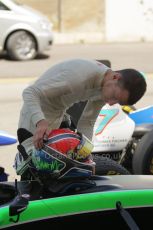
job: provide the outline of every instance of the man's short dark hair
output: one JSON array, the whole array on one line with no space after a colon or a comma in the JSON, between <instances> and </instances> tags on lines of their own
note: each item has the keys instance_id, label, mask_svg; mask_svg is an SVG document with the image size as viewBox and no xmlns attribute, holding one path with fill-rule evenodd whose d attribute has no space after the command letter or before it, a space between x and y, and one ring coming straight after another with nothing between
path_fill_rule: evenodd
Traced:
<instances>
[{"instance_id":1,"label":"man's short dark hair","mask_svg":"<svg viewBox=\"0 0 153 230\"><path fill-rule=\"evenodd\" d=\"M147 86L145 78L142 73L134 69L125 69L117 71L118 72L121 74L121 80L120 78L121 83L126 90L128 90L129 94L128 105L132 105L136 103L144 94L146 90Z\"/></svg>"}]
</instances>

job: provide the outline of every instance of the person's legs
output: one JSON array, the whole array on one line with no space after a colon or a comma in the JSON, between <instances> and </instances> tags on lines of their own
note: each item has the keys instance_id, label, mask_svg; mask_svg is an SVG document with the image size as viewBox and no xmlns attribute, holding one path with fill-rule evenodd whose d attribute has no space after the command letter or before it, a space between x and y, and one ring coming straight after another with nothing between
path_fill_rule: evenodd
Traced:
<instances>
[{"instance_id":1,"label":"person's legs","mask_svg":"<svg viewBox=\"0 0 153 230\"><path fill-rule=\"evenodd\" d=\"M23 128L19 128L17 131L17 135L19 143L20 144L27 139L33 136L33 134L27 130Z\"/></svg>"}]
</instances>

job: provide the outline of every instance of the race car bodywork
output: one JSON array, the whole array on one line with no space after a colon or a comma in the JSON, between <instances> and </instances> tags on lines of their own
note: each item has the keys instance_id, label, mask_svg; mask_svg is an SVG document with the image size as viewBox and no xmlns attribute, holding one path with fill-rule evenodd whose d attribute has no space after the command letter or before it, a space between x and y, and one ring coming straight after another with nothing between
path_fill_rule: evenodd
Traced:
<instances>
[{"instance_id":1,"label":"race car bodywork","mask_svg":"<svg viewBox=\"0 0 153 230\"><path fill-rule=\"evenodd\" d=\"M40 186L39 182L35 181L21 181L13 183L11 182L0 182L0 228L17 229L27 229L27 227L35 227L39 226L46 227L50 226L58 230L60 226L64 227L77 226L75 227L86 226L94 226L100 224L108 228L113 225L116 227L124 229L135 225L141 229L144 229L148 223L151 225L153 221L151 217L153 210L153 177L144 175L143 176L135 175L115 175L113 176L94 176L85 180L79 179L72 181L63 180L58 183L56 182L49 186L47 189ZM144 218L139 218L141 214Z\"/></svg>"}]
</instances>

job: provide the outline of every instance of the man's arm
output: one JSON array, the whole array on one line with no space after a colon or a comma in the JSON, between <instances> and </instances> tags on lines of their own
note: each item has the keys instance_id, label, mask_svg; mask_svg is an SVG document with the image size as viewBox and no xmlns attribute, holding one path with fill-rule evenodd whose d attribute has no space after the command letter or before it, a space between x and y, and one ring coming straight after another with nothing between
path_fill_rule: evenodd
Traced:
<instances>
[{"instance_id":1,"label":"man's arm","mask_svg":"<svg viewBox=\"0 0 153 230\"><path fill-rule=\"evenodd\" d=\"M44 119L39 121L38 121L36 125L36 128L33 139L34 146L38 149L41 149L43 146L44 140L47 140L48 138L49 133L48 126L48 121Z\"/></svg>"},{"instance_id":2,"label":"man's arm","mask_svg":"<svg viewBox=\"0 0 153 230\"><path fill-rule=\"evenodd\" d=\"M41 94L40 90L36 88L32 87L34 86L30 86L25 89L24 90L22 95L23 97L24 102L26 106L27 108L28 106L28 112L30 113L29 116L30 116L32 121L34 125L36 125L38 121L45 119L44 113L42 111L40 102Z\"/></svg>"},{"instance_id":3,"label":"man's arm","mask_svg":"<svg viewBox=\"0 0 153 230\"><path fill-rule=\"evenodd\" d=\"M31 116L31 120L36 127L36 128L33 139L34 146L38 149L42 148L43 146L43 140L48 138L48 132L49 134L48 126L48 122L45 118L44 114L41 108L40 100L41 94L40 90L33 88L35 87L30 86L24 90L23 93L23 98L24 102L28 108L29 116Z\"/></svg>"}]
</instances>

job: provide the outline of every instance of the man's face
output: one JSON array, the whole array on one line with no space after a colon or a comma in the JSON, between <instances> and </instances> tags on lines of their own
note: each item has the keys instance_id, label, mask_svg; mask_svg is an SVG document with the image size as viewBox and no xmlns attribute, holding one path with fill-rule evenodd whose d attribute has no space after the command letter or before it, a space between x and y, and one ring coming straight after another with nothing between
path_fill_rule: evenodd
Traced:
<instances>
[{"instance_id":1,"label":"man's face","mask_svg":"<svg viewBox=\"0 0 153 230\"><path fill-rule=\"evenodd\" d=\"M109 105L113 105L117 103L119 103L121 105L126 105L128 101L129 96L129 92L120 85L117 80L111 79L106 82L105 83L102 88L102 97L105 103L108 103Z\"/></svg>"}]
</instances>

